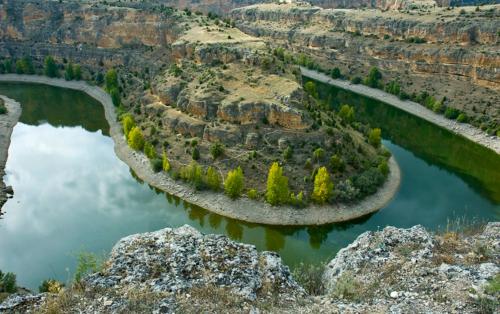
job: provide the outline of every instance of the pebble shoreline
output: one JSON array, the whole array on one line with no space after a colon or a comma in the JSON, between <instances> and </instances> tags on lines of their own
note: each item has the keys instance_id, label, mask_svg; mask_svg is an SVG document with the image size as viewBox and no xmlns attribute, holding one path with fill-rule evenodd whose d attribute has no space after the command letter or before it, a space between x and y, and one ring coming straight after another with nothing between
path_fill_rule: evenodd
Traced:
<instances>
[{"instance_id":1,"label":"pebble shoreline","mask_svg":"<svg viewBox=\"0 0 500 314\"><path fill-rule=\"evenodd\" d=\"M0 81L7 82L21 82L42 84L82 91L97 100L104 106L105 116L110 126L110 134L115 144L114 150L118 157L130 167L140 179L161 190L181 198L186 201L220 215L230 218L252 223L272 225L320 225L330 223L347 221L364 216L377 211L387 205L398 191L401 177L399 166L393 156L389 161L390 173L385 183L380 187L376 193L355 204L338 204L327 206L310 205L305 208L299 209L288 206L274 207L264 202L252 200L245 197L233 200L223 194L209 191L197 191L189 186L174 180L164 173L154 173L146 156L129 148L121 131L121 125L117 122L115 110L110 97L105 91L98 87L89 85L82 81L68 81L61 79L55 79L42 76L9 74L0 75Z\"/></svg>"}]
</instances>

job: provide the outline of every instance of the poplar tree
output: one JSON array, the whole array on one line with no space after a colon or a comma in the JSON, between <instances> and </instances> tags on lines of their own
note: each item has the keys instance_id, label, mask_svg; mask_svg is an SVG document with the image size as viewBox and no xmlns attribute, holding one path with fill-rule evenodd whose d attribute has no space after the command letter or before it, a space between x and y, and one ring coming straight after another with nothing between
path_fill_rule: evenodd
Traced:
<instances>
[{"instance_id":1,"label":"poplar tree","mask_svg":"<svg viewBox=\"0 0 500 314\"><path fill-rule=\"evenodd\" d=\"M323 204L329 199L332 193L334 185L331 181L330 176L326 168L327 167L320 167L315 177L314 182L314 187L313 192L311 197L316 203Z\"/></svg>"},{"instance_id":2,"label":"poplar tree","mask_svg":"<svg viewBox=\"0 0 500 314\"><path fill-rule=\"evenodd\" d=\"M283 175L283 169L279 166L278 162L274 162L271 166L269 170L267 182L267 186L266 199L271 205L275 205L284 204L288 202L290 193L289 192L288 182L288 178Z\"/></svg>"},{"instance_id":3,"label":"poplar tree","mask_svg":"<svg viewBox=\"0 0 500 314\"><path fill-rule=\"evenodd\" d=\"M241 168L239 167L229 172L224 183L224 187L225 191L226 194L233 199L238 198L242 194L244 187L244 176Z\"/></svg>"}]
</instances>

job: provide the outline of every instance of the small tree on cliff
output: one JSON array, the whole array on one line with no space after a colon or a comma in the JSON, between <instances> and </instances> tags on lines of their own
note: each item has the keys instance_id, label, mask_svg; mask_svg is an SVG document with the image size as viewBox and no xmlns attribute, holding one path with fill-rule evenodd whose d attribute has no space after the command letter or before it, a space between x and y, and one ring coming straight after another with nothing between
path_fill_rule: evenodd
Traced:
<instances>
[{"instance_id":1,"label":"small tree on cliff","mask_svg":"<svg viewBox=\"0 0 500 314\"><path fill-rule=\"evenodd\" d=\"M225 193L230 197L234 199L239 197L242 193L244 188L244 176L241 168L239 167L229 172L224 183L224 185Z\"/></svg>"},{"instance_id":2,"label":"small tree on cliff","mask_svg":"<svg viewBox=\"0 0 500 314\"><path fill-rule=\"evenodd\" d=\"M288 178L283 175L283 169L279 166L278 162L274 162L271 166L269 170L267 182L267 186L266 199L271 205L275 205L284 204L288 202L290 194L288 184Z\"/></svg>"},{"instance_id":3,"label":"small tree on cliff","mask_svg":"<svg viewBox=\"0 0 500 314\"><path fill-rule=\"evenodd\" d=\"M314 187L312 195L312 198L316 203L323 204L329 199L332 193L334 185L331 181L330 176L326 168L327 167L320 167L315 177L314 182Z\"/></svg>"},{"instance_id":4,"label":"small tree on cliff","mask_svg":"<svg viewBox=\"0 0 500 314\"><path fill-rule=\"evenodd\" d=\"M145 141L142 133L139 127L135 126L130 130L128 138L128 145L133 149L137 151L141 151L143 150Z\"/></svg>"},{"instance_id":5,"label":"small tree on cliff","mask_svg":"<svg viewBox=\"0 0 500 314\"><path fill-rule=\"evenodd\" d=\"M58 76L58 71L56 63L52 56L47 56L44 61L44 74L49 77L53 78Z\"/></svg>"},{"instance_id":6,"label":"small tree on cliff","mask_svg":"<svg viewBox=\"0 0 500 314\"><path fill-rule=\"evenodd\" d=\"M375 147L377 148L380 147L381 143L381 129L379 128L373 128L369 133L369 137L368 139L370 143L371 144Z\"/></svg>"},{"instance_id":7,"label":"small tree on cliff","mask_svg":"<svg viewBox=\"0 0 500 314\"><path fill-rule=\"evenodd\" d=\"M108 92L111 92L112 89L117 89L117 91L119 86L118 81L118 76L116 70L112 69L108 70L105 76L105 87Z\"/></svg>"},{"instance_id":8,"label":"small tree on cliff","mask_svg":"<svg viewBox=\"0 0 500 314\"><path fill-rule=\"evenodd\" d=\"M128 114L124 116L122 120L122 125L124 134L127 139L130 132L135 125L135 122L133 118L130 114Z\"/></svg>"},{"instance_id":9,"label":"small tree on cliff","mask_svg":"<svg viewBox=\"0 0 500 314\"><path fill-rule=\"evenodd\" d=\"M379 82L382 77L382 75L380 71L376 67L372 67L368 75L365 79L364 82L364 84L373 88L378 88L380 84L379 83Z\"/></svg>"}]
</instances>

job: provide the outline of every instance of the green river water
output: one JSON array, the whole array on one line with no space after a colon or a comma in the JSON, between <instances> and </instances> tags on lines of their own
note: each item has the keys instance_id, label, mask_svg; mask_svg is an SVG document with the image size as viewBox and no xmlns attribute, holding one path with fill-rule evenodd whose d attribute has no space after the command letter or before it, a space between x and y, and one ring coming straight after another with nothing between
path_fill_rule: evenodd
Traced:
<instances>
[{"instance_id":1,"label":"green river water","mask_svg":"<svg viewBox=\"0 0 500 314\"><path fill-rule=\"evenodd\" d=\"M390 204L375 214L351 222L314 227L276 227L245 223L221 217L157 190L138 180L127 166L116 157L102 106L90 97L80 92L40 85L0 83L0 93L22 103L23 112L19 122L14 129L6 169L6 183L14 187L15 195L4 207L5 214L0 222L0 270L17 273L19 285L36 289L43 279L52 278L67 281L74 273L78 252L87 251L106 254L121 236L189 224L202 232L224 234L237 241L253 244L260 250L275 250L291 268L299 262L323 262L333 258L336 252L367 230L376 230L388 225L408 227L418 224L434 229L445 226L448 220L458 218L489 220L498 220L500 212L500 156L438 127L382 103L327 86L321 86L320 93L335 106L344 103L355 104L357 118L383 129L384 143L392 152L401 168L402 180L400 189Z\"/></svg>"}]
</instances>

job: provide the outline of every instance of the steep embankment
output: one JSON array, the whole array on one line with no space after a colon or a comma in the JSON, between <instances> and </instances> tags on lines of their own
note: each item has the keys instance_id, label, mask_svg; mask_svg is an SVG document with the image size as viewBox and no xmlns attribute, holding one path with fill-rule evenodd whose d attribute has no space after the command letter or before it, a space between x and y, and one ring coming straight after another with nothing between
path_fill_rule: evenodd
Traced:
<instances>
[{"instance_id":1,"label":"steep embankment","mask_svg":"<svg viewBox=\"0 0 500 314\"><path fill-rule=\"evenodd\" d=\"M8 156L8 149L10 145L12 131L20 116L21 112L21 108L20 104L11 99L0 95L0 98L5 106L7 110L7 114L0 114L0 218L1 216L1 209L7 200L7 196L13 193L12 187L6 187L3 178L5 174L5 167Z\"/></svg>"},{"instance_id":2,"label":"steep embankment","mask_svg":"<svg viewBox=\"0 0 500 314\"><path fill-rule=\"evenodd\" d=\"M322 270L314 271L303 269L295 273L308 290L319 292L319 296L312 296L296 282L277 254L270 252L258 252L254 246L236 243L221 235L203 235L190 226L129 236L122 239L114 246L109 258L100 271L84 277L80 283L67 287L60 292L31 295L13 295L0 305L0 311L23 312L29 313L38 311L96 313L152 312L169 313L246 313L250 312L277 313L386 313L457 312L464 313L491 312L497 310L499 291L500 223L490 223L484 227L473 230L466 234L449 232L444 235L432 235L421 226L404 229L387 227L381 231L363 233L352 244L338 252L336 257Z\"/></svg>"},{"instance_id":3,"label":"steep embankment","mask_svg":"<svg viewBox=\"0 0 500 314\"><path fill-rule=\"evenodd\" d=\"M404 101L398 97L386 92L360 84L353 84L349 81L334 79L322 73L302 67L302 75L324 83L330 84L383 102L421 118L461 136L492 150L500 155L500 138L488 135L482 131L468 124L462 123L448 119L424 107L417 103L408 100Z\"/></svg>"},{"instance_id":4,"label":"steep embankment","mask_svg":"<svg viewBox=\"0 0 500 314\"><path fill-rule=\"evenodd\" d=\"M500 125L499 115L500 59L498 52L498 30L500 26L498 6L486 6L476 10L472 7L461 9L414 9L406 11L350 10L327 10L302 4L263 4L237 9L231 13L238 27L245 32L268 40L274 44L286 47L293 51L302 52L315 57L324 68L338 67L345 78L365 77L371 67L375 66L382 70L383 84L395 80L408 95L426 92L448 106L461 110L467 114L471 123L494 134Z\"/></svg>"}]
</instances>

